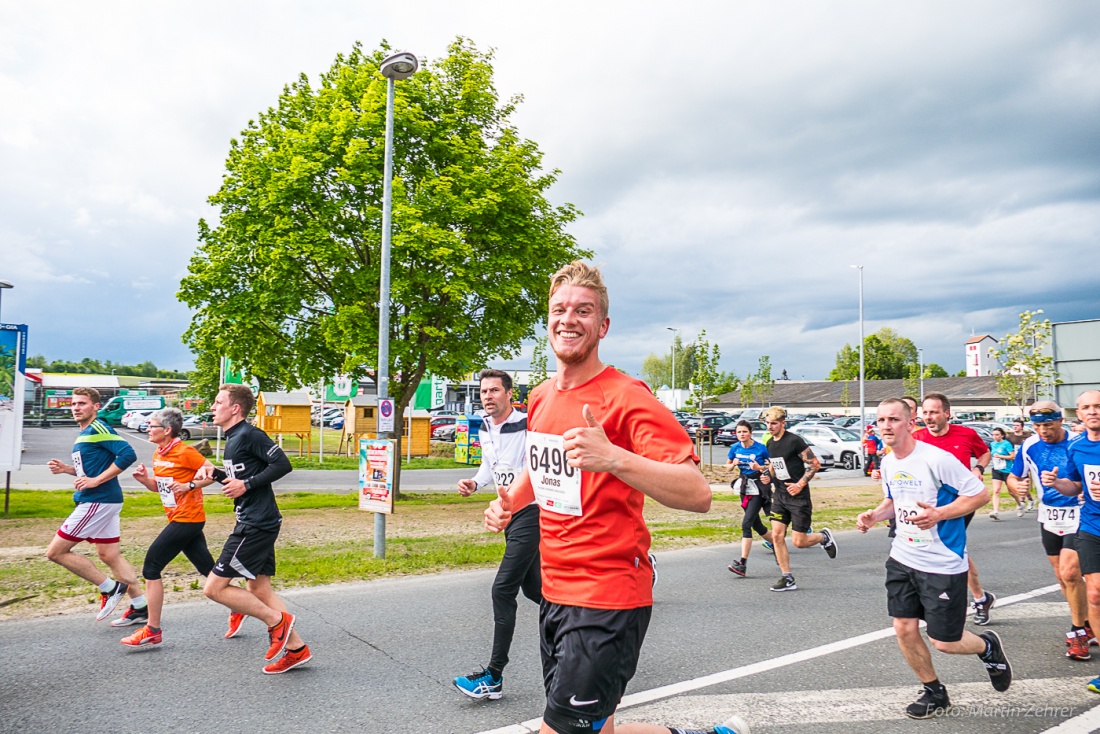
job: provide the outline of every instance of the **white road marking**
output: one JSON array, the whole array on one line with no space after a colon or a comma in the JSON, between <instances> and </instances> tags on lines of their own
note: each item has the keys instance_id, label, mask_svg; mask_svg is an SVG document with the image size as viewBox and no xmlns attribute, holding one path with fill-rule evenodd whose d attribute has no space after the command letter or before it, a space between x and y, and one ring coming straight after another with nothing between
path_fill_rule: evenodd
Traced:
<instances>
[{"instance_id":1,"label":"white road marking","mask_svg":"<svg viewBox=\"0 0 1100 734\"><path fill-rule=\"evenodd\" d=\"M890 627L801 651L701 677L640 692L624 697L617 710L649 703L714 685L792 665L894 636L896 632ZM529 734L540 729L541 717L495 729L483 731L478 734ZM994 610L1057 591L1061 588L1055 584L1027 592L998 599Z\"/></svg>"},{"instance_id":2,"label":"white road marking","mask_svg":"<svg viewBox=\"0 0 1100 734\"><path fill-rule=\"evenodd\" d=\"M915 680L912 685L851 689L813 690L683 696L643 706L631 712L630 720L646 723L676 722L676 726L707 728L735 713L745 716L750 711L753 721L769 727L795 727L807 723L838 723L906 720L905 708L920 695L920 685ZM1095 702L1096 696L1085 689L1079 677L1017 680L1008 692L996 693L988 682L960 683L947 686L952 708L941 718L958 719L970 718L1026 721L1043 717L1063 717L1076 714ZM1057 705L1044 703L1057 700Z\"/></svg>"},{"instance_id":3,"label":"white road marking","mask_svg":"<svg viewBox=\"0 0 1100 734\"><path fill-rule=\"evenodd\" d=\"M1100 730L1100 705L1057 726L1045 731L1044 734L1090 734Z\"/></svg>"}]
</instances>

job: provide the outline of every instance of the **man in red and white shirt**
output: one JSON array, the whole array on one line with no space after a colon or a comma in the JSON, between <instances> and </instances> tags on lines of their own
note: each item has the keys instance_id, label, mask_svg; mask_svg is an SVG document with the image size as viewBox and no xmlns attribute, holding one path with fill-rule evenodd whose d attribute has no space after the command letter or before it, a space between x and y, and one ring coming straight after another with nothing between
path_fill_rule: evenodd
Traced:
<instances>
[{"instance_id":1,"label":"man in red and white shirt","mask_svg":"<svg viewBox=\"0 0 1100 734\"><path fill-rule=\"evenodd\" d=\"M921 407L926 428L913 433L915 439L938 447L951 454L981 480L991 460L991 451L973 428L950 423L951 407L949 399L941 393L927 393ZM969 556L968 586L974 599L974 623L983 626L990 622L989 612L997 597L991 592L984 591L979 580L977 568L972 555ZM973 511L964 517L967 528L974 516ZM976 460L972 468L972 458Z\"/></svg>"}]
</instances>

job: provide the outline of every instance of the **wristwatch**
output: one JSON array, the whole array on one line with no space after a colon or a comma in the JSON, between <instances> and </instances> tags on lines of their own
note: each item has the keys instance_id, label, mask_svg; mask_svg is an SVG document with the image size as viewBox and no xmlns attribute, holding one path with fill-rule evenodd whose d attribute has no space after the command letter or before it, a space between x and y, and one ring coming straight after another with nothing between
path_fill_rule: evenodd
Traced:
<instances>
[{"instance_id":1,"label":"wristwatch","mask_svg":"<svg viewBox=\"0 0 1100 734\"><path fill-rule=\"evenodd\" d=\"M976 467L983 476L986 470L986 466L979 464L975 465L975 469Z\"/></svg>"},{"instance_id":2,"label":"wristwatch","mask_svg":"<svg viewBox=\"0 0 1100 734\"><path fill-rule=\"evenodd\" d=\"M196 489L196 485L194 481L190 481L188 486L189 486L190 491Z\"/></svg>"}]
</instances>

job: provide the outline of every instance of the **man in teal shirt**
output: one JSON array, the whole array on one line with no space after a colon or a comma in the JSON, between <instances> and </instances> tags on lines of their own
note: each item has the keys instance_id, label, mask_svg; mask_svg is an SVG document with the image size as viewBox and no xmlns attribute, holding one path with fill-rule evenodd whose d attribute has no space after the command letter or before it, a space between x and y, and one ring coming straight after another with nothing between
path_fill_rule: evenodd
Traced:
<instances>
[{"instance_id":1,"label":"man in teal shirt","mask_svg":"<svg viewBox=\"0 0 1100 734\"><path fill-rule=\"evenodd\" d=\"M136 454L128 442L96 416L102 402L98 390L80 387L73 390L71 412L81 430L74 445L71 465L54 458L47 463L52 473L75 475L73 499L77 506L59 529L47 549L47 558L97 586L102 600L96 618L99 622L110 614L125 594L129 593L135 610L144 610L146 602L134 570L120 552L120 516L123 500L122 490L117 477L137 460ZM103 574L89 558L71 551L82 540L96 545L100 560L110 568L115 578Z\"/></svg>"}]
</instances>

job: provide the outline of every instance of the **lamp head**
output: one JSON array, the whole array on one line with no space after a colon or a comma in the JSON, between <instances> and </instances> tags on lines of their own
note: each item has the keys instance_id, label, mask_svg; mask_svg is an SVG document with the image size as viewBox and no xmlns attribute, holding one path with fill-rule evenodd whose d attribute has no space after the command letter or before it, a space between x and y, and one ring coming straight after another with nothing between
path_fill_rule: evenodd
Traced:
<instances>
[{"instance_id":1,"label":"lamp head","mask_svg":"<svg viewBox=\"0 0 1100 734\"><path fill-rule=\"evenodd\" d=\"M398 80L402 80L406 79L417 71L419 65L417 57L413 54L408 52L399 52L389 56L383 60L380 66L380 70L383 76L389 79Z\"/></svg>"}]
</instances>

